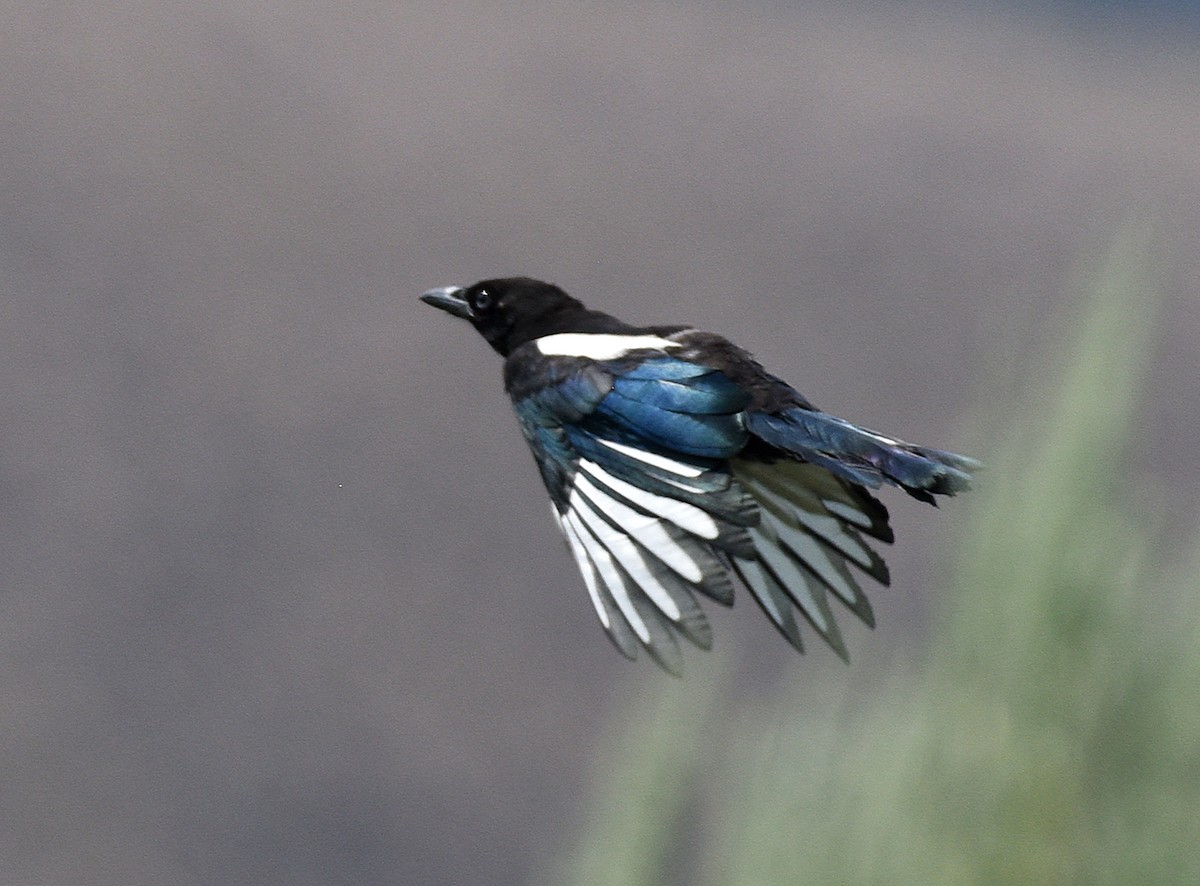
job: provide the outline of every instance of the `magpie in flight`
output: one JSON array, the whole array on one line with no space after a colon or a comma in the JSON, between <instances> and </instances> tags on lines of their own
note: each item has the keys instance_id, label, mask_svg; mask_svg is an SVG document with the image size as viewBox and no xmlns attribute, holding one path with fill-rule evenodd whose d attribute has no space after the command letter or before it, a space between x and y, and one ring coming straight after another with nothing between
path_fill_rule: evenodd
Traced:
<instances>
[{"instance_id":1,"label":"magpie in flight","mask_svg":"<svg viewBox=\"0 0 1200 886\"><path fill-rule=\"evenodd\" d=\"M553 503L553 510L604 630L622 654L634 659L640 646L668 672L679 674L682 661L677 634L706 650L712 643L711 627L696 597L698 593L729 606L735 594L730 574L734 573L793 647L803 652L796 612L845 660L848 656L829 602L831 594L871 627L874 613L850 566L887 586L888 567L863 538L893 542L886 509L870 492L888 483L925 502L966 490L979 463L969 457L898 441L817 410L794 388L764 370L751 354L720 336L684 326L634 326L587 307L556 286L532 278L516 277L430 289L420 299L471 323L504 359L504 384Z\"/></svg>"}]
</instances>

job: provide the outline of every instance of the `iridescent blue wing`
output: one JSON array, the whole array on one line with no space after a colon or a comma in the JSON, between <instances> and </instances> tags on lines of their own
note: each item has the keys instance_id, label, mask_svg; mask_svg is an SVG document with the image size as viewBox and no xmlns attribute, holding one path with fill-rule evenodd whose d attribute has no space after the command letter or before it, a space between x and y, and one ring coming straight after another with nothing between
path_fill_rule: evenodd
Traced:
<instances>
[{"instance_id":1,"label":"iridescent blue wing","mask_svg":"<svg viewBox=\"0 0 1200 886\"><path fill-rule=\"evenodd\" d=\"M679 633L704 649L711 645L711 629L696 600L697 592L729 604L734 592L725 564L729 555L754 556L747 529L756 519L753 500L732 480L727 460L741 450L747 438L742 414L749 397L719 371L670 357L600 362L567 357L542 358L526 353L519 365L507 367L506 380L520 423L553 500L559 523L580 569L601 622L618 648L632 658L640 645L666 669L678 673L682 661L675 635Z\"/></svg>"}]
</instances>

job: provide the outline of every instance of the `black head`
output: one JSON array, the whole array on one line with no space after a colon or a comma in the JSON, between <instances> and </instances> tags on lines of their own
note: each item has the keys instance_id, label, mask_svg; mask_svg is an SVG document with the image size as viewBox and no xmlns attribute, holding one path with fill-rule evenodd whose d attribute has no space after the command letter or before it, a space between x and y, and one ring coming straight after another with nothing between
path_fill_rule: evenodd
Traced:
<instances>
[{"instance_id":1,"label":"black head","mask_svg":"<svg viewBox=\"0 0 1200 886\"><path fill-rule=\"evenodd\" d=\"M469 287L448 286L429 290L421 296L421 300L469 321L500 354L506 356L519 345L550 332L569 329L571 318L589 314L581 303L553 284L526 277L514 277L480 281Z\"/></svg>"}]
</instances>

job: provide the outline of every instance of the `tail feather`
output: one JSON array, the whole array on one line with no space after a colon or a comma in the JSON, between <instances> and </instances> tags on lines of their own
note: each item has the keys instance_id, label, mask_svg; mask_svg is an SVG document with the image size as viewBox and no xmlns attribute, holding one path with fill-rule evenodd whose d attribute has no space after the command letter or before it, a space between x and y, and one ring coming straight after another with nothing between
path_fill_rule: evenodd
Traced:
<instances>
[{"instance_id":1,"label":"tail feather","mask_svg":"<svg viewBox=\"0 0 1200 886\"><path fill-rule=\"evenodd\" d=\"M975 459L942 450L912 445L854 425L837 417L815 410L793 408L780 413L752 413L747 416L747 429L759 439L800 459L826 468L842 479L876 489L883 481L898 486L921 500L933 502L932 495L952 495L970 489L973 473L982 467Z\"/></svg>"}]
</instances>

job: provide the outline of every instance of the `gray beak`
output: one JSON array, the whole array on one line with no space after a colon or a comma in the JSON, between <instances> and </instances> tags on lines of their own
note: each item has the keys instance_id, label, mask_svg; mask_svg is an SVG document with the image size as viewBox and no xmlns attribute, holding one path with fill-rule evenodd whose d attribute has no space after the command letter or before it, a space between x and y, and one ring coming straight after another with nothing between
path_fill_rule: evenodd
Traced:
<instances>
[{"instance_id":1,"label":"gray beak","mask_svg":"<svg viewBox=\"0 0 1200 886\"><path fill-rule=\"evenodd\" d=\"M465 288L457 286L445 286L428 290L419 297L422 301L463 319L474 320L474 315L465 297Z\"/></svg>"}]
</instances>

